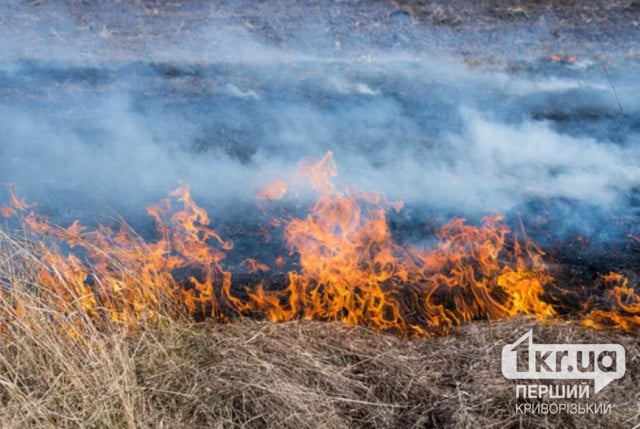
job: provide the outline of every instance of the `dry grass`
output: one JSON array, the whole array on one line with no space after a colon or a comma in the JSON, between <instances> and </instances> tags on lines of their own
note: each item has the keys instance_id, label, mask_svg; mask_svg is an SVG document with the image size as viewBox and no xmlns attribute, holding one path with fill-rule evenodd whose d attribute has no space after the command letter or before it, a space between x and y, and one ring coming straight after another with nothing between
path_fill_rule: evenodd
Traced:
<instances>
[{"instance_id":1,"label":"dry grass","mask_svg":"<svg viewBox=\"0 0 640 429\"><path fill-rule=\"evenodd\" d=\"M502 345L535 323L520 318L492 325L482 323L466 326L459 334L438 339L408 340L375 333L362 328L316 322L276 324L246 320L231 324L192 325L172 322L145 329L135 334L93 332L90 336L75 340L58 334L55 326L44 324L37 329L18 329L0 345L0 424L4 427L249 427L333 428L352 427L571 427L631 427L639 421L638 389L638 337L599 333L560 324L536 326L536 335L548 341L621 341L629 352L627 377L605 388L598 400L613 403L612 415L555 416L549 419L514 415L514 386L500 376L499 355Z\"/></svg>"},{"instance_id":2,"label":"dry grass","mask_svg":"<svg viewBox=\"0 0 640 429\"><path fill-rule=\"evenodd\" d=\"M197 325L181 317L149 319L134 332L124 330L114 323L102 324L100 329L73 303L63 307L57 298L40 293L32 264L39 264L25 243L4 236L0 238L0 287L4 287L5 298L0 298L0 380L0 427L129 427L243 427L314 428L379 427L390 428L415 427L632 427L640 421L638 335L598 332L565 324L544 324L521 318L498 323L478 322L466 326L446 338L411 340L373 332L364 328L338 324L304 321L281 324L244 320L228 324L209 322ZM503 345L515 339L533 325L537 340L549 342L621 342L627 347L627 377L611 384L596 399L613 403L612 415L517 416L514 411L515 385L501 377L499 356ZM81 335L68 335L73 329Z\"/></svg>"}]
</instances>

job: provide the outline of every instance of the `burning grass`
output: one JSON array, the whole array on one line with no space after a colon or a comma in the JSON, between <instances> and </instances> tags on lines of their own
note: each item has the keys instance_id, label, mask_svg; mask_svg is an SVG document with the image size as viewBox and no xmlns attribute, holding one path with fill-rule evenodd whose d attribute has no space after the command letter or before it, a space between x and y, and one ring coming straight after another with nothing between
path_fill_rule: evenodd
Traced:
<instances>
[{"instance_id":1,"label":"burning grass","mask_svg":"<svg viewBox=\"0 0 640 429\"><path fill-rule=\"evenodd\" d=\"M235 290L222 262L234 245L212 229L207 212L195 204L186 185L147 210L156 222L159 239L147 242L123 223L118 231L101 225L92 231L75 222L66 228L51 223L15 194L1 214L18 221L19 229L0 228L0 422L6 426L181 427L229 426L256 427L462 427L585 426L620 427L635 421L640 413L633 388L638 379L638 293L623 275L612 273L602 278L606 294L583 297L575 319L588 327L617 329L600 333L560 321L563 300L571 291L557 286L540 249L523 232L515 235L499 216L489 216L477 227L456 219L443 226L430 247L395 242L386 220L386 211L402 207L378 194L338 189L331 179L337 174L330 154L318 162L302 162L299 173L311 183L318 196L306 216L274 219L272 224L281 226L290 253L277 258L296 257L297 270L287 272L288 283L279 290L265 290L260 284ZM538 318L537 336L546 341L621 342L627 347L627 377L598 398L613 403L612 415L560 415L554 420L515 414L513 386L499 374L499 351L517 332L535 323L522 315ZM260 195L270 201L289 193L289 184L279 184ZM260 271L272 270L265 262L248 259L243 267ZM184 281L175 276L177 269L198 272ZM247 316L283 323L277 324L247 320ZM194 324L194 316L209 316L204 323ZM177 200L183 209L172 208Z\"/></svg>"},{"instance_id":2,"label":"burning grass","mask_svg":"<svg viewBox=\"0 0 640 429\"><path fill-rule=\"evenodd\" d=\"M0 307L0 425L7 427L285 427L300 428L389 427L631 427L640 420L638 389L639 336L615 331L596 331L563 322L544 322L518 317L496 322L478 321L450 329L446 337L410 339L344 323L300 320L280 324L239 318L228 324L209 319L203 323L194 323L191 315L170 289L158 288L146 308L122 307L138 311L135 325L112 315L109 309L95 305L95 311L86 311L86 297L65 281L57 283L59 290L41 286L43 266L54 276L69 276L47 265L47 246L23 236L0 232L0 278L4 286ZM616 342L624 345L627 352L627 377L608 386L597 399L613 403L612 415L562 415L550 417L515 415L514 385L501 376L499 364L501 347L532 326L540 342ZM110 269L127 279L129 266L116 259ZM142 282L132 282L129 297L135 297Z\"/></svg>"},{"instance_id":3,"label":"burning grass","mask_svg":"<svg viewBox=\"0 0 640 429\"><path fill-rule=\"evenodd\" d=\"M17 280L0 278L0 297L13 305L16 316L28 318L28 309L18 291L31 291L61 314L90 318L98 329L110 320L134 331L144 321L181 316L186 312L196 317L227 320L240 316L258 317L280 322L302 319L342 322L406 336L420 337L446 333L451 327L482 318L499 319L528 314L542 319L569 313L591 327L636 331L640 323L640 296L624 277L613 272L604 278L605 292L584 285L558 286L546 262L545 253L524 232L513 232L500 215L486 216L478 227L456 218L441 227L432 243L397 243L387 222L387 211L401 209L402 203L389 201L381 194L338 188L333 181L337 171L330 152L320 161L303 161L290 183L294 185L305 180L318 196L305 216L288 215L271 219L272 226L279 226L288 250L276 258L274 265L284 261L294 268L286 273L287 281L276 290L265 290L264 284L232 286L233 274L223 266L227 253L233 250L233 243L223 238L212 226L207 212L195 203L186 184L171 193L170 198L148 207L148 212L155 220L159 239L145 241L123 222L117 230L101 225L91 230L76 222L67 227L55 225L12 191L11 205L2 207L2 215L18 221L18 231L4 233L6 263L25 274ZM259 194L271 202L290 192L287 183ZM248 270L271 271L273 267L248 257L243 265ZM0 320L0 330L14 322ZM73 336L82 335L80 328L68 331ZM564 305L573 294L573 309ZM175 275L179 271L190 273L185 279Z\"/></svg>"}]
</instances>

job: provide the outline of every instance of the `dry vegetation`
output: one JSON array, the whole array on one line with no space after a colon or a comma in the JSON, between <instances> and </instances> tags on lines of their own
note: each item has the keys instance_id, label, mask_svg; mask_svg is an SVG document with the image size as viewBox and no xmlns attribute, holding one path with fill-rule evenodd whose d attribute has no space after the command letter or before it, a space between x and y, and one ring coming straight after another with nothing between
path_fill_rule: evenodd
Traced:
<instances>
[{"instance_id":1,"label":"dry vegetation","mask_svg":"<svg viewBox=\"0 0 640 429\"><path fill-rule=\"evenodd\" d=\"M0 347L0 427L290 427L294 428L389 427L632 427L640 421L638 336L594 331L565 324L544 324L521 318L496 323L476 322L449 336L435 339L411 340L373 332L361 327L307 321L278 324L246 320L225 324L212 322L193 324L187 318L159 316L141 324L136 332L124 331L111 321L97 330L94 322L71 303L63 310L55 298L41 294L28 264L15 260L39 262L22 256L30 250L5 236L0 241L0 278L5 297L0 301L0 322L4 325ZM613 403L612 415L562 415L551 418L514 415L514 385L500 376L499 357L502 346L533 325L538 341L622 342L627 348L627 377L608 386L596 399Z\"/></svg>"}]
</instances>

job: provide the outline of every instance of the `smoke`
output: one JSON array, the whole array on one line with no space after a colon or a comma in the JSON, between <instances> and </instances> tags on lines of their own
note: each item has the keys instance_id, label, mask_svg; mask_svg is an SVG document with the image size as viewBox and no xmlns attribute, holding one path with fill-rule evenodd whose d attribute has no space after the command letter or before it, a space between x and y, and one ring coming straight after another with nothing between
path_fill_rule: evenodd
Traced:
<instances>
[{"instance_id":1,"label":"smoke","mask_svg":"<svg viewBox=\"0 0 640 429\"><path fill-rule=\"evenodd\" d=\"M198 200L206 205L252 204L254 192L269 181L285 179L300 158L334 152L341 182L377 191L415 206L462 215L512 211L537 200L560 199L608 210L627 211L640 183L639 141L640 105L632 95L638 79L621 65L611 72L616 92L596 61L580 61L560 67L542 63L523 70L480 68L458 63L442 50L386 49L361 36L350 43L346 35L319 36L320 30L309 25L288 44L256 39L243 25L203 25L194 36L169 38L170 43L146 42L131 46L114 30L91 23L95 30L75 45L78 23L57 9L52 46L48 53L44 41L28 49L19 42L4 42L0 78L2 82L0 109L0 181L15 183L22 194L57 211L100 210L100 206L130 212L166 194L181 180L191 184ZM412 37L430 41L435 36L411 23ZM29 29L35 40L49 40L40 32L51 33L43 23ZM303 50L303 40L314 41L315 53Z\"/></svg>"}]
</instances>

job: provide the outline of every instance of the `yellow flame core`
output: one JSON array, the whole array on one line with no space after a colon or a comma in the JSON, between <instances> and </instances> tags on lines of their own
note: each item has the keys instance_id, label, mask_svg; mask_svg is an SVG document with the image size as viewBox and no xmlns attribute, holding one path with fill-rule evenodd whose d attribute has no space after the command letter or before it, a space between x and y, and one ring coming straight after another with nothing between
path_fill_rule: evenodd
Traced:
<instances>
[{"instance_id":1,"label":"yellow flame core","mask_svg":"<svg viewBox=\"0 0 640 429\"><path fill-rule=\"evenodd\" d=\"M258 315L272 321L286 321L300 318L339 321L409 336L426 336L446 332L450 327L478 318L500 319L521 314L545 318L557 313L545 297L547 287L555 281L543 260L544 254L527 236L514 234L499 215L485 217L480 226L469 225L462 219L454 219L438 230L435 241L428 244L399 245L394 239L387 220L388 210L401 211L402 203L389 201L381 194L337 188L333 181L337 171L330 151L322 160L301 162L294 183L305 177L318 195L307 216L272 220L272 226L284 225L284 239L299 268L288 273L288 286L282 290L268 291L260 284L235 295L231 288L232 274L224 269L223 259L234 246L211 227L208 213L194 203L188 185L182 184L168 198L148 208L148 213L155 219L159 237L156 241L145 241L123 223L117 232L103 225L90 231L76 222L66 228L54 225L11 191L11 206L2 208L2 215L18 216L25 231L37 240L40 259L37 277L41 290L64 315L79 309L99 326L106 318L134 330L142 320L155 320L165 314L176 314L186 309L189 313L225 319L232 315ZM583 322L587 326L634 330L640 326L640 300L623 276L612 273L603 279L612 286L608 295L613 308L589 310ZM262 199L281 199L290 186L278 181L259 194ZM271 268L264 263L248 257L242 265L248 272L264 272ZM179 268L198 272L179 284L174 276ZM274 263L278 268L285 265L286 257L280 254ZM16 315L24 310L19 301L14 304ZM82 250L84 258L69 249ZM173 208L175 202L182 204L180 211ZM0 298L9 293L0 288Z\"/></svg>"}]
</instances>

